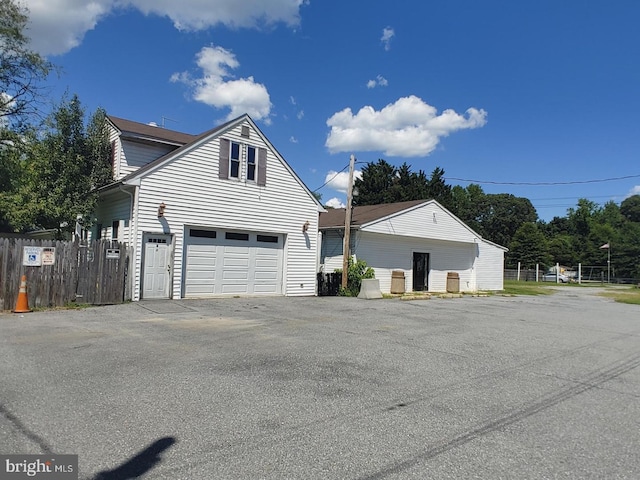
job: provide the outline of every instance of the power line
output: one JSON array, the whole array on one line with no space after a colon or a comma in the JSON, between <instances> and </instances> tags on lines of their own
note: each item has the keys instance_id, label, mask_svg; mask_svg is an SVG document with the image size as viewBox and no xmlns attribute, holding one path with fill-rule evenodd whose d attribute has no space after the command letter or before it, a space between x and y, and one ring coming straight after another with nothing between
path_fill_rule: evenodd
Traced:
<instances>
[{"instance_id":1,"label":"power line","mask_svg":"<svg viewBox=\"0 0 640 480\"><path fill-rule=\"evenodd\" d=\"M347 168L351 165L347 164L341 170L337 172L328 180L322 185L311 192L311 193L315 193L316 192L328 184L332 181L341 173Z\"/></svg>"},{"instance_id":2,"label":"power line","mask_svg":"<svg viewBox=\"0 0 640 480\"><path fill-rule=\"evenodd\" d=\"M445 177L446 180L452 180L480 184L507 185L536 186L546 186L569 185L599 183L623 180L635 178L640 178L640 175L630 175L626 176L590 180L578 181L556 182L506 182L488 181L467 179L452 177Z\"/></svg>"}]
</instances>

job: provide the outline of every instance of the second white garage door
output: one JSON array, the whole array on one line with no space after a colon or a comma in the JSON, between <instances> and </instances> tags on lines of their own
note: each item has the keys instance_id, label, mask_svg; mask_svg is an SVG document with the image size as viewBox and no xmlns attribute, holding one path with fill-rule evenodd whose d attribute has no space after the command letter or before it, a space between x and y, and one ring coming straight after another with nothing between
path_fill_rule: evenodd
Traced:
<instances>
[{"instance_id":1,"label":"second white garage door","mask_svg":"<svg viewBox=\"0 0 640 480\"><path fill-rule=\"evenodd\" d=\"M200 228L187 228L185 232L185 248L184 297L202 297L224 295L260 294L265 295L282 295L283 250L284 240L282 235L265 233L199 229Z\"/></svg>"}]
</instances>

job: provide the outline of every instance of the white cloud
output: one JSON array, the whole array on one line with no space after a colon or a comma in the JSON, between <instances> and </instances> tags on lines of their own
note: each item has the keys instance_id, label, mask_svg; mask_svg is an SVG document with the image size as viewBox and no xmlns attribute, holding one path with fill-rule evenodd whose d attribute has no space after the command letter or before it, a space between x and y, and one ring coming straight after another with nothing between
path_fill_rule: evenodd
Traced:
<instances>
[{"instance_id":1,"label":"white cloud","mask_svg":"<svg viewBox=\"0 0 640 480\"><path fill-rule=\"evenodd\" d=\"M326 206L333 208L339 209L341 208L345 208L345 204L339 199L337 197L333 197L326 202L324 202Z\"/></svg>"},{"instance_id":2,"label":"white cloud","mask_svg":"<svg viewBox=\"0 0 640 480\"><path fill-rule=\"evenodd\" d=\"M242 0L180 0L108 0L23 0L23 4L28 8L30 19L28 34L32 41L32 48L42 54L62 54L80 44L86 32L94 28L99 21L111 12L119 9L134 8L146 15L156 15L169 18L178 30L202 30L220 24L233 28L256 28L281 22L293 27L300 23L300 7L309 3L305 0Z\"/></svg>"},{"instance_id":3,"label":"white cloud","mask_svg":"<svg viewBox=\"0 0 640 480\"><path fill-rule=\"evenodd\" d=\"M367 88L374 88L377 86L381 86L385 87L388 86L388 82L386 78L385 78L381 75L377 75L376 79L370 80L367 83Z\"/></svg>"},{"instance_id":4,"label":"white cloud","mask_svg":"<svg viewBox=\"0 0 640 480\"><path fill-rule=\"evenodd\" d=\"M343 193L347 192L349 181L349 172L338 172L331 170L326 175L325 180L326 186L332 189ZM362 178L362 172L358 170L354 170L354 182L356 178Z\"/></svg>"},{"instance_id":5,"label":"white cloud","mask_svg":"<svg viewBox=\"0 0 640 480\"><path fill-rule=\"evenodd\" d=\"M266 124L270 123L270 115L271 105L269 93L264 85L256 82L252 76L238 79L227 79L232 76L229 70L237 68L239 63L233 53L221 47L212 46L203 48L197 55L197 64L202 71L202 76L194 79L189 72L174 73L171 78L171 82L181 82L193 88L193 99L218 109L229 108L228 120L247 113L255 120L263 120Z\"/></svg>"},{"instance_id":6,"label":"white cloud","mask_svg":"<svg viewBox=\"0 0 640 480\"><path fill-rule=\"evenodd\" d=\"M293 136L291 136L289 140L292 143L297 144L298 142L298 140Z\"/></svg>"},{"instance_id":7,"label":"white cloud","mask_svg":"<svg viewBox=\"0 0 640 480\"><path fill-rule=\"evenodd\" d=\"M290 96L290 103L295 106L297 104L295 98L292 96Z\"/></svg>"},{"instance_id":8,"label":"white cloud","mask_svg":"<svg viewBox=\"0 0 640 480\"><path fill-rule=\"evenodd\" d=\"M391 39L395 36L395 32L393 28L389 27L384 27L383 32L381 39L380 39L383 44L386 51L389 51L391 47L390 46Z\"/></svg>"},{"instance_id":9,"label":"white cloud","mask_svg":"<svg viewBox=\"0 0 640 480\"><path fill-rule=\"evenodd\" d=\"M458 130L478 128L484 126L487 120L487 112L481 109L469 108L463 116L449 109L438 115L435 107L429 105L415 95L401 98L379 111L370 106L363 107L356 115L348 108L336 113L327 120L327 124L331 129L325 144L331 153L362 151L380 151L389 156L412 157L429 155L436 147L441 139Z\"/></svg>"},{"instance_id":10,"label":"white cloud","mask_svg":"<svg viewBox=\"0 0 640 480\"><path fill-rule=\"evenodd\" d=\"M297 114L298 115L296 115L299 120L301 120L304 116L304 110L300 110Z\"/></svg>"},{"instance_id":11,"label":"white cloud","mask_svg":"<svg viewBox=\"0 0 640 480\"><path fill-rule=\"evenodd\" d=\"M630 190L626 197L626 198L630 197L634 195L640 195L640 185L636 185Z\"/></svg>"}]
</instances>

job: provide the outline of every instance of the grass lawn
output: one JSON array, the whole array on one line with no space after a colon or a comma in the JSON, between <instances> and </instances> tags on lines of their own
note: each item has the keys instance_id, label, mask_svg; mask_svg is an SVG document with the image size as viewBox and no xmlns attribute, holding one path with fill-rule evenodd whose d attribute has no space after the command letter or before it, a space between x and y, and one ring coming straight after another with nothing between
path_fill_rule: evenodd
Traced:
<instances>
[{"instance_id":1,"label":"grass lawn","mask_svg":"<svg viewBox=\"0 0 640 480\"><path fill-rule=\"evenodd\" d=\"M640 305L640 288L633 286L625 288L620 288L612 289L608 291L601 293L601 295L609 298L613 298L617 302L638 305Z\"/></svg>"},{"instance_id":2,"label":"grass lawn","mask_svg":"<svg viewBox=\"0 0 640 480\"><path fill-rule=\"evenodd\" d=\"M613 299L617 302L631 304L640 305L640 289L635 286L621 287L609 287L600 283L586 284L581 284L572 283L561 285L577 288L587 288L594 287L605 288L608 290L598 294ZM504 289L500 294L511 295L546 295L554 293L554 288L549 288L557 285L551 282L533 282L509 280L504 280Z\"/></svg>"},{"instance_id":3,"label":"grass lawn","mask_svg":"<svg viewBox=\"0 0 640 480\"><path fill-rule=\"evenodd\" d=\"M512 295L545 295L554 293L550 287L557 285L554 283L531 282L511 280L504 280L504 288L501 294Z\"/></svg>"}]
</instances>

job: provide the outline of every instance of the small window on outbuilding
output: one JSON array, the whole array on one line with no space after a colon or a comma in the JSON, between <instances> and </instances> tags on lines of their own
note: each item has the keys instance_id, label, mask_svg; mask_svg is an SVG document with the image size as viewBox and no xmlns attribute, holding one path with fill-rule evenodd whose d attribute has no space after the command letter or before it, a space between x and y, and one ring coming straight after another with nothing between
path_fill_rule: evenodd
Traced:
<instances>
[{"instance_id":1,"label":"small window on outbuilding","mask_svg":"<svg viewBox=\"0 0 640 480\"><path fill-rule=\"evenodd\" d=\"M119 237L119 229L120 221L118 220L114 220L112 223L112 236L111 234L112 240L117 240Z\"/></svg>"}]
</instances>

